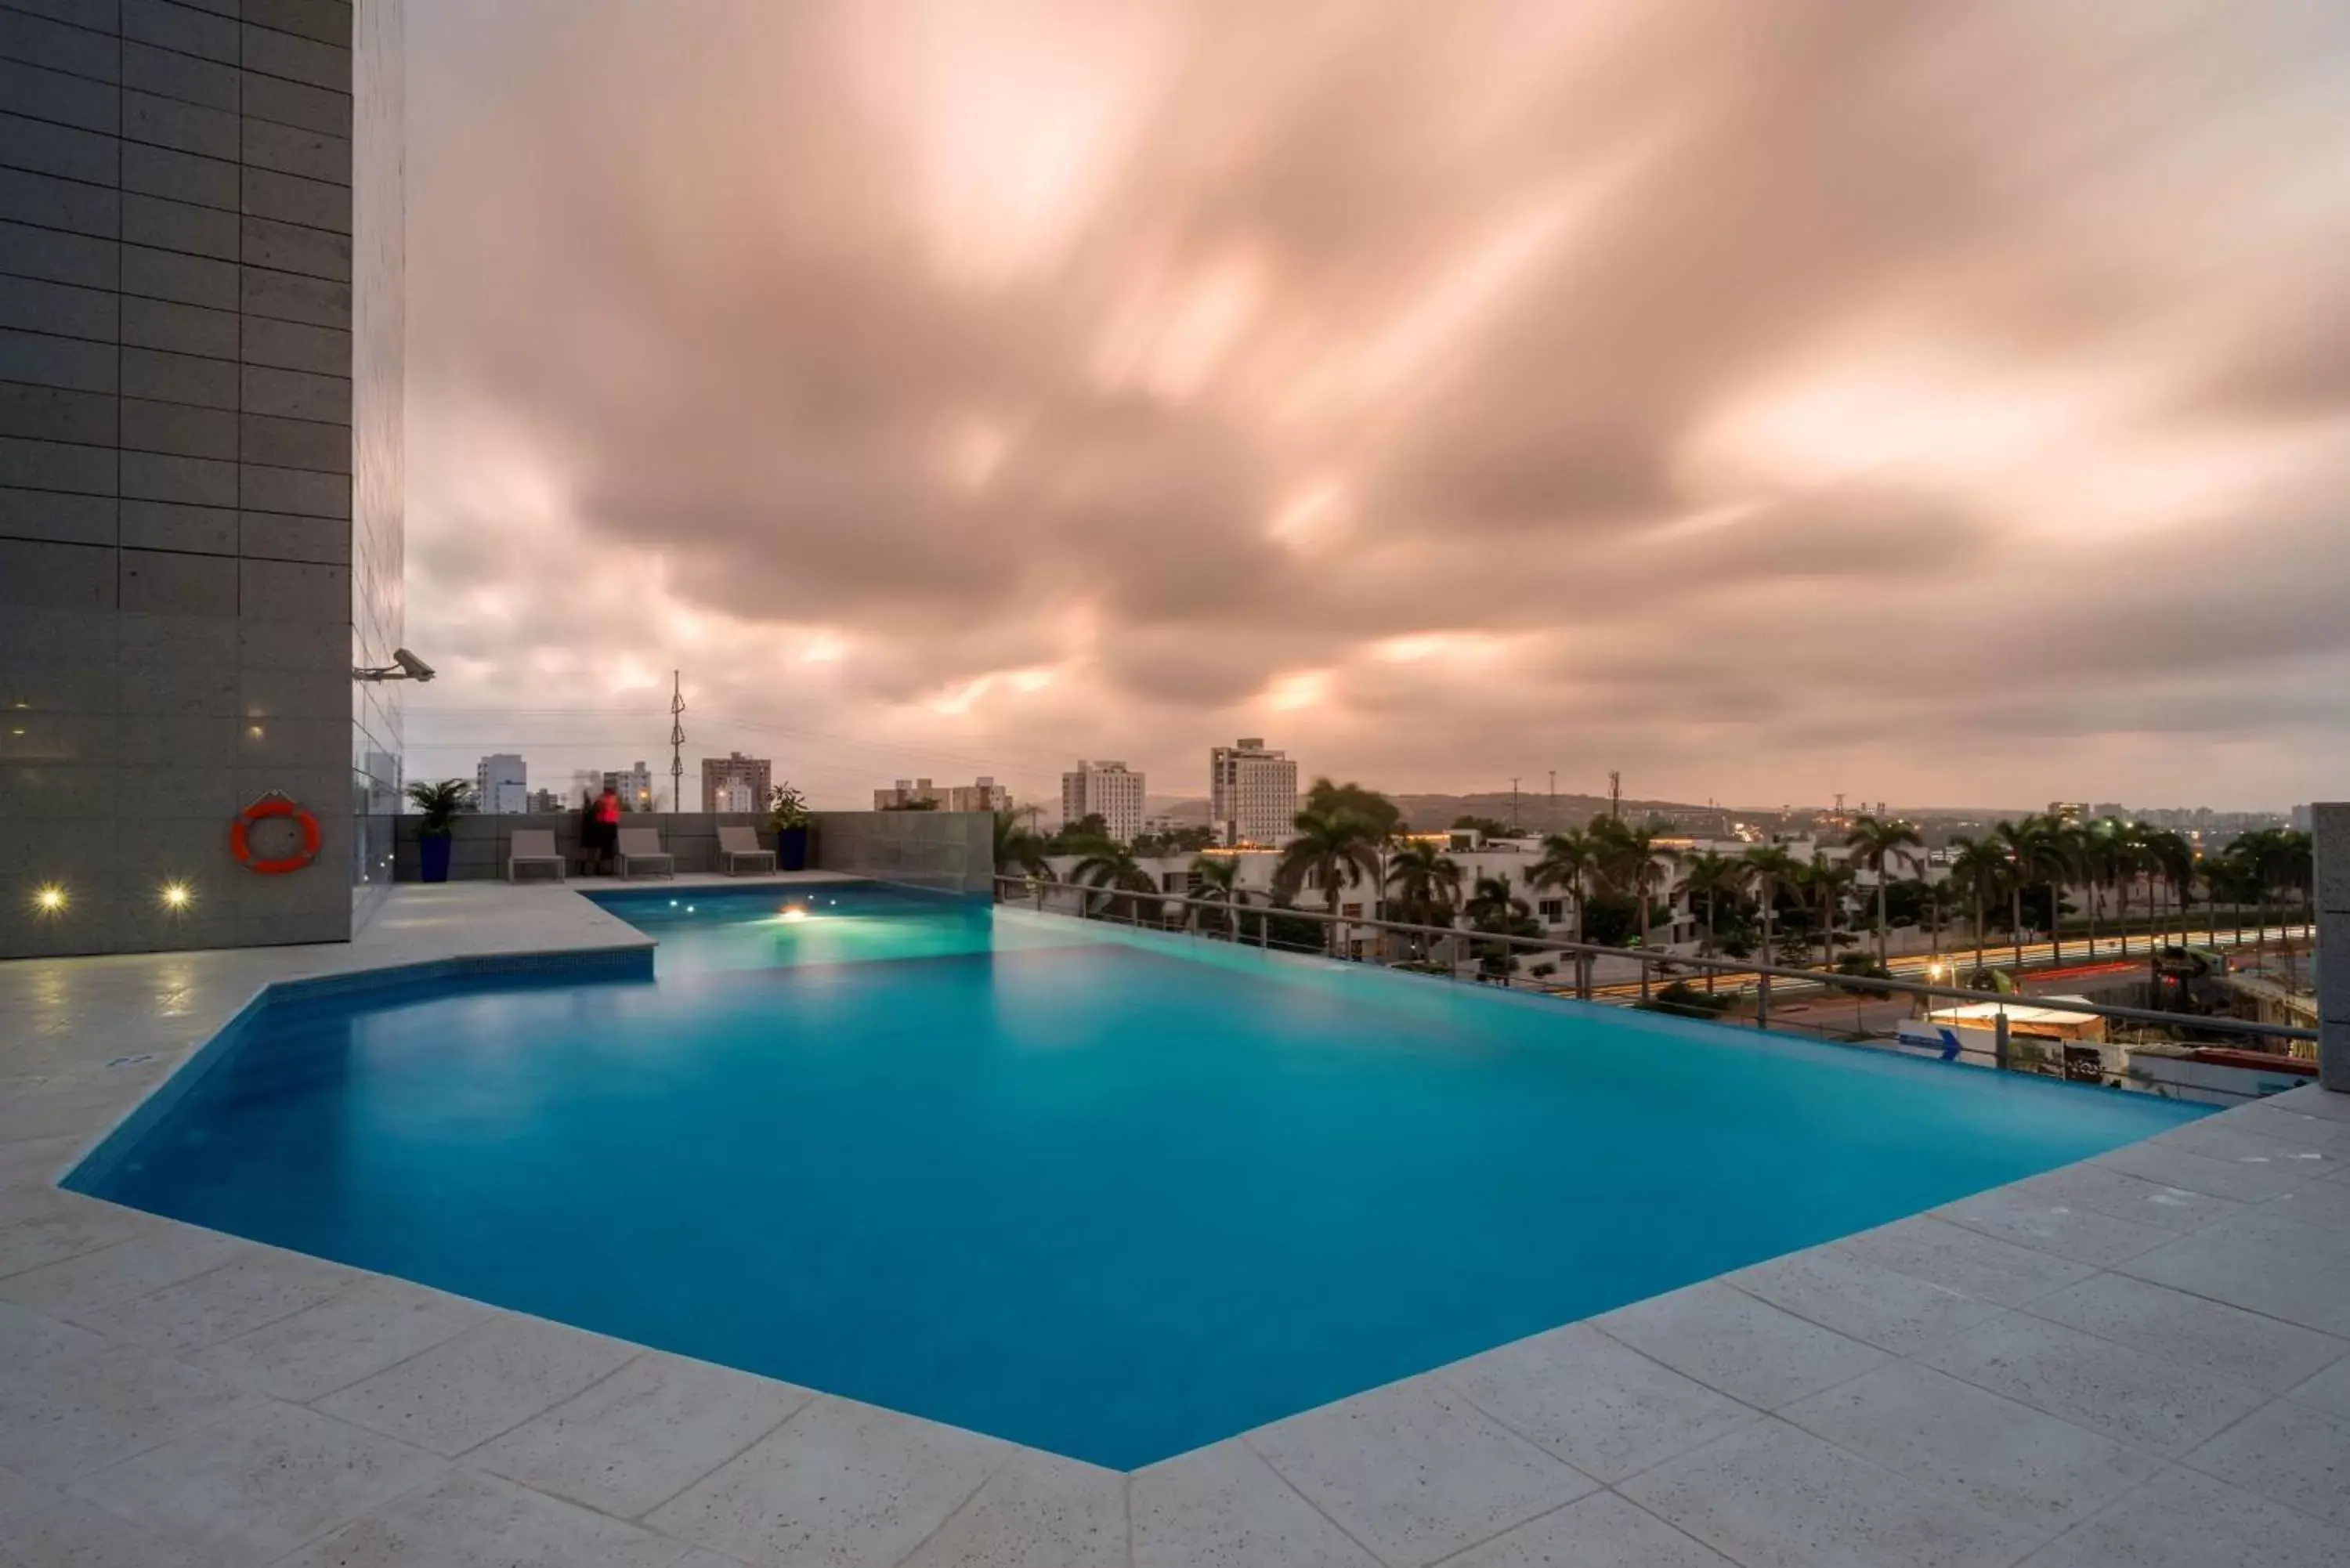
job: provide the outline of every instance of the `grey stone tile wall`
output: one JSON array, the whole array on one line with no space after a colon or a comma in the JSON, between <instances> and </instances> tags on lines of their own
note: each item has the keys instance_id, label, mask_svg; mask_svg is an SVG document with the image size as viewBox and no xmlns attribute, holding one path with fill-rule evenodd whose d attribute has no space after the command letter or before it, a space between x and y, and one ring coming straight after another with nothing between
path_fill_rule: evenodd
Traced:
<instances>
[{"instance_id":1,"label":"grey stone tile wall","mask_svg":"<svg viewBox=\"0 0 2350 1568\"><path fill-rule=\"evenodd\" d=\"M388 654L399 627L401 168L400 5L369 1L359 8L333 0L0 0L0 956L327 940L350 934L356 867L369 859L369 815L389 807L381 758L399 754L397 709L348 683L354 651ZM266 790L284 790L317 814L325 845L314 866L286 877L257 877L234 864L227 842L234 812ZM164 905L167 881L191 889L184 909ZM39 908L42 887L62 889L63 908Z\"/></svg>"},{"instance_id":2,"label":"grey stone tile wall","mask_svg":"<svg viewBox=\"0 0 2350 1568\"><path fill-rule=\"evenodd\" d=\"M993 869L993 820L987 813L813 813L810 868L902 881L948 891L988 891ZM452 881L504 877L512 834L520 829L552 829L567 859L577 846L580 814L572 811L552 814L474 815L459 817L453 828L450 875ZM752 826L763 848L775 847L763 814L629 814L623 826L655 828L681 872L718 871L717 828L721 826ZM397 871L400 881L419 878L418 816L398 818Z\"/></svg>"}]
</instances>

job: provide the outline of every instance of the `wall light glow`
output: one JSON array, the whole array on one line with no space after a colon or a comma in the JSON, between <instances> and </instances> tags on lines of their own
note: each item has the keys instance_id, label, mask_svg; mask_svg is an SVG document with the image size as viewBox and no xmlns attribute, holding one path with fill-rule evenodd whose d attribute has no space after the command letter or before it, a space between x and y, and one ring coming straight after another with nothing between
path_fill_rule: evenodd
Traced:
<instances>
[{"instance_id":1,"label":"wall light glow","mask_svg":"<svg viewBox=\"0 0 2350 1568\"><path fill-rule=\"evenodd\" d=\"M36 909L45 915L62 912L68 905L68 897L63 886L51 883L40 886L36 891L34 898Z\"/></svg>"},{"instance_id":2,"label":"wall light glow","mask_svg":"<svg viewBox=\"0 0 2350 1568\"><path fill-rule=\"evenodd\" d=\"M163 885L161 893L161 901L166 908L175 911L186 909L192 901L192 891L189 884L183 881L172 881Z\"/></svg>"}]
</instances>

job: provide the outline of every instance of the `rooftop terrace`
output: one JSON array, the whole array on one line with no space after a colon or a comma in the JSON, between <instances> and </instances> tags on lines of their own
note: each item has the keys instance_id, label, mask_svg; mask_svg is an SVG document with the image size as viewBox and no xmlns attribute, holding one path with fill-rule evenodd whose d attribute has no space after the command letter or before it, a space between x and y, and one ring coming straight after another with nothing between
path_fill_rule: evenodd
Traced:
<instances>
[{"instance_id":1,"label":"rooftop terrace","mask_svg":"<svg viewBox=\"0 0 2350 1568\"><path fill-rule=\"evenodd\" d=\"M265 985L456 960L643 951L648 939L567 888L405 885L351 945L13 962L0 977L0 1563L192 1563L933 1564L2339 1564L2350 1550L2350 1097L2310 1088L2215 1116L2099 1158L1487 1352L1126 1475L62 1192L54 1182Z\"/></svg>"}]
</instances>

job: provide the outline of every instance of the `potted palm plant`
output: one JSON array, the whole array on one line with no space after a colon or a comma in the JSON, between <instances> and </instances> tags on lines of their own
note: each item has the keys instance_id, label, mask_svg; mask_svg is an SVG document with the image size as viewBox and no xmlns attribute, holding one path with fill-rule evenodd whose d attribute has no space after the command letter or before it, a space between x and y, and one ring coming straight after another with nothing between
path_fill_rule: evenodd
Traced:
<instances>
[{"instance_id":1,"label":"potted palm plant","mask_svg":"<svg viewBox=\"0 0 2350 1568\"><path fill-rule=\"evenodd\" d=\"M786 781L772 786L768 825L775 836L779 870L796 871L807 868L812 820L804 794Z\"/></svg>"},{"instance_id":2,"label":"potted palm plant","mask_svg":"<svg viewBox=\"0 0 2350 1568\"><path fill-rule=\"evenodd\" d=\"M441 884L448 879L453 824L458 815L473 809L473 784L463 779L447 779L435 783L415 782L407 785L406 796L419 809L422 819L418 829L421 881Z\"/></svg>"}]
</instances>

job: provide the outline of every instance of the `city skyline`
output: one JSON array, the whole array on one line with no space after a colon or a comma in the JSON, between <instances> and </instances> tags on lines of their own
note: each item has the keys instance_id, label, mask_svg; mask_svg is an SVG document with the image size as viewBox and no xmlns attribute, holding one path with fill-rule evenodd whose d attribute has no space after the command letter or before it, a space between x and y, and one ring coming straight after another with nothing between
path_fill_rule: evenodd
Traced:
<instances>
[{"instance_id":1,"label":"city skyline","mask_svg":"<svg viewBox=\"0 0 2350 1568\"><path fill-rule=\"evenodd\" d=\"M417 5L412 206L411 639L443 672L412 704L413 773L573 737L612 755L663 751L664 720L627 731L515 711L659 708L671 668L689 671L687 728L714 752L759 749L821 797L852 802L894 776L986 771L1035 794L1069 756L1107 754L1172 777L1214 740L1277 733L1305 771L1453 793L1544 770L1624 771L1659 797L1752 801L2150 799L2270 809L2326 794L2349 761L2338 523L2350 387L2336 350L2350 192L2310 147L2350 140L2350 13L2313 6L1731 5L1294 8L922 5L713 8L691 30L642 5L504 6ZM725 718L848 741L799 748ZM455 724L442 711L495 708L497 728Z\"/></svg>"}]
</instances>

